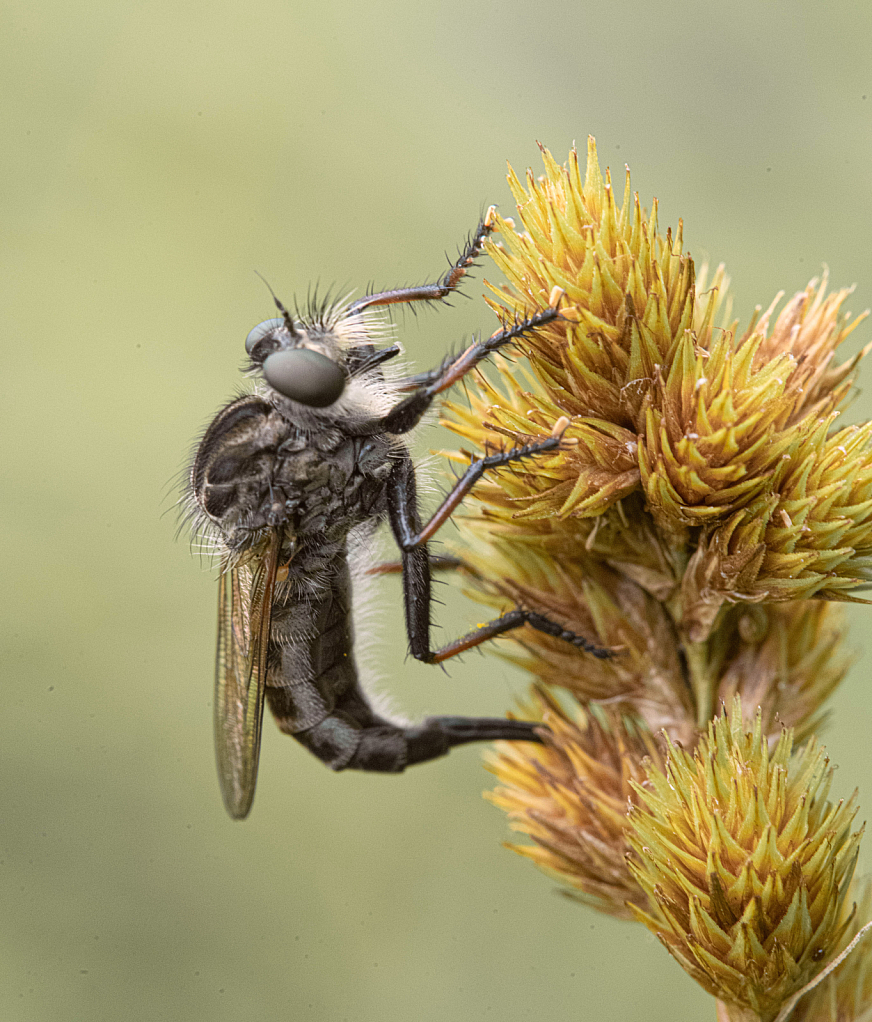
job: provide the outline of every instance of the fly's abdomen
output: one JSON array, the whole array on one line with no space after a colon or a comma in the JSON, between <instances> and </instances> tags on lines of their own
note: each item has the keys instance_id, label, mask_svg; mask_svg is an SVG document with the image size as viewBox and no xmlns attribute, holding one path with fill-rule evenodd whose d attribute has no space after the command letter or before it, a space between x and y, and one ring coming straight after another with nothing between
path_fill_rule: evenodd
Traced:
<instances>
[{"instance_id":1,"label":"fly's abdomen","mask_svg":"<svg viewBox=\"0 0 872 1022\"><path fill-rule=\"evenodd\" d=\"M292 562L291 595L273 608L266 697L280 729L287 734L294 734L314 726L330 715L343 695L357 685L357 671L353 656L353 633L351 617L351 583L346 559L344 555L336 558L314 578L306 569L306 555ZM308 577L298 580L305 585L305 594L293 593L294 576L305 572Z\"/></svg>"}]
</instances>

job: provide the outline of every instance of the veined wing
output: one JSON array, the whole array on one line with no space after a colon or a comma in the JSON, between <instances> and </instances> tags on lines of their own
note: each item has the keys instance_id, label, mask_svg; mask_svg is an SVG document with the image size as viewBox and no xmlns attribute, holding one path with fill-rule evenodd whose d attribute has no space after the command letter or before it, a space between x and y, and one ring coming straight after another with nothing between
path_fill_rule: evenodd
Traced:
<instances>
[{"instance_id":1,"label":"veined wing","mask_svg":"<svg viewBox=\"0 0 872 1022\"><path fill-rule=\"evenodd\" d=\"M279 529L271 534L266 554L254 566L245 563L229 568L223 565L219 583L218 639L214 702L214 728L218 773L224 802L228 812L235 819L242 819L249 813L255 792L260 748L272 604L281 542Z\"/></svg>"}]
</instances>

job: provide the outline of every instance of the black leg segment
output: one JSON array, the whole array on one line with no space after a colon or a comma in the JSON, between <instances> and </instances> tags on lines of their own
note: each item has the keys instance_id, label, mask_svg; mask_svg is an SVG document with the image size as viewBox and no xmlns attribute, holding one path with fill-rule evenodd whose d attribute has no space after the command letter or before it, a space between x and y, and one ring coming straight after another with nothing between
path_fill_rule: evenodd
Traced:
<instances>
[{"instance_id":1,"label":"black leg segment","mask_svg":"<svg viewBox=\"0 0 872 1022\"><path fill-rule=\"evenodd\" d=\"M539 631L569 643L600 659L608 659L613 655L613 651L596 645L584 637L566 629L558 623L541 614L521 608L516 608L489 622L481 625L477 629L438 649L429 651L427 656L419 658L431 663L440 663L509 631L527 624Z\"/></svg>"},{"instance_id":2,"label":"black leg segment","mask_svg":"<svg viewBox=\"0 0 872 1022\"><path fill-rule=\"evenodd\" d=\"M524 624L565 641L601 659L612 657L613 651L597 645L541 614L521 608L516 608L447 645L434 650L430 643L431 563L426 544L487 467L505 464L556 447L560 439L551 437L537 444L500 453L474 462L427 524L422 527L417 506L414 468L408 456L397 461L388 482L388 504L391 526L402 552L404 605L410 652L417 659L427 663L440 663Z\"/></svg>"},{"instance_id":3,"label":"black leg segment","mask_svg":"<svg viewBox=\"0 0 872 1022\"><path fill-rule=\"evenodd\" d=\"M409 766L438 758L448 753L455 746L480 741L511 740L540 742L541 723L499 718L430 717L417 725L402 726L378 717L369 706L359 692L350 692L340 703L334 713L316 726L294 734L295 738L334 770L354 769L372 772L399 773Z\"/></svg>"},{"instance_id":4,"label":"black leg segment","mask_svg":"<svg viewBox=\"0 0 872 1022\"><path fill-rule=\"evenodd\" d=\"M474 459L424 527L412 531L410 519L400 512L397 516L396 538L402 550L410 550L430 540L476 483L489 468L499 467L559 448L560 436L551 436L541 441ZM404 481L399 479L396 495L399 502L408 504L410 498L403 496ZM394 492L389 488L389 503Z\"/></svg>"}]
</instances>

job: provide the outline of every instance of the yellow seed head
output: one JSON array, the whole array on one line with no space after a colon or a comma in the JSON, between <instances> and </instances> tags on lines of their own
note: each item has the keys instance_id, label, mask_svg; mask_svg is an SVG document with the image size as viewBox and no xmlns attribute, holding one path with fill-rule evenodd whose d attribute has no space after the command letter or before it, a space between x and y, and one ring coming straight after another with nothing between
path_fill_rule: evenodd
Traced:
<instances>
[{"instance_id":1,"label":"yellow seed head","mask_svg":"<svg viewBox=\"0 0 872 1022\"><path fill-rule=\"evenodd\" d=\"M559 287L561 317L522 339L526 364L498 361L496 381L481 376L467 403L447 405L447 425L482 449L547 437L561 416L571 420L561 450L495 475L477 493L495 522L516 534L549 531L563 538L591 535L584 519L597 519L637 495L642 513L622 516L633 532L649 517L670 565L665 578L681 589L681 616L693 641L704 640L724 603L739 600L850 599L849 590L872 579L872 424L832 431L863 352L839 366L834 354L863 317L852 321L840 310L851 289L828 294L826 274L794 297L776 318L776 301L761 315L759 307L744 333L729 317L724 270L719 267L710 286L681 248L684 228L659 234L656 200L647 218L627 179L621 205L616 204L609 174L601 175L592 138L583 182L574 149L564 168L543 148L544 176L522 183L512 170L508 179L518 205L520 226L494 215L501 240L488 250L509 281L491 302L503 320L548 306ZM613 547L627 546L612 514L609 531ZM637 567L650 571L651 554L646 551Z\"/></svg>"},{"instance_id":2,"label":"yellow seed head","mask_svg":"<svg viewBox=\"0 0 872 1022\"><path fill-rule=\"evenodd\" d=\"M604 660L527 626L507 636L512 660L529 670L541 692L564 688L582 707L573 721L550 696L539 695L547 744L504 744L489 765L502 784L491 798L535 844L518 849L603 911L645 921L689 973L721 1001L721 1018L773 1020L836 958L854 927L847 901L860 833L851 831L855 804L827 801L832 770L813 736L823 717L822 705L846 672L841 617L834 601L855 600L858 587L872 581L872 423L850 426L840 422L862 352L840 364L836 352L858 323L841 310L850 290L829 291L826 273L777 310L781 295L742 329L731 317L723 266L710 279L683 250L683 225L660 234L656 200L646 216L627 179L620 203L590 141L584 177L574 150L563 167L543 148L544 175L508 178L519 209L516 222L494 217L498 233L488 250L508 281L488 299L503 324L558 303L560 317L530 332L469 382L464 401L446 406L446 423L476 451L521 446L552 434L568 420L559 449L487 474L459 522L471 594L500 613L512 605L530 608L614 653ZM838 1007L820 1019L848 1021L842 1005L868 1005L870 984L857 962L841 965L823 983ZM732 714L711 720L722 703Z\"/></svg>"},{"instance_id":3,"label":"yellow seed head","mask_svg":"<svg viewBox=\"0 0 872 1022\"><path fill-rule=\"evenodd\" d=\"M817 974L835 954L847 928L842 911L856 861L860 832L850 832L856 810L854 797L834 804L828 800L832 771L822 749L812 739L803 750L794 751L792 733L787 729L770 753L758 712L753 731L746 732L738 700L731 713L714 720L692 754L670 743L665 770L649 767L646 786L636 785L640 804L629 813L631 845L636 853L630 868L649 897L650 911L635 909L636 914L661 940L679 962L704 988L722 1001L753 1011L763 1022L774 1020L784 1002Z\"/></svg>"}]
</instances>

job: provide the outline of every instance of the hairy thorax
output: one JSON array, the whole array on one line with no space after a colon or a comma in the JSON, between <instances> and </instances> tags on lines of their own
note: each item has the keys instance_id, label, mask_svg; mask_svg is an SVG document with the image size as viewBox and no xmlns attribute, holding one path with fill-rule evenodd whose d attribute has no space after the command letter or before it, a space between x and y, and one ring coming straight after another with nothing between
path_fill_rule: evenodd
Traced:
<instances>
[{"instance_id":1,"label":"hairy thorax","mask_svg":"<svg viewBox=\"0 0 872 1022\"><path fill-rule=\"evenodd\" d=\"M289 542L295 543L300 555L307 546L310 559L320 549L328 562L344 543L349 531L361 523L383 514L384 482L391 470L393 440L385 435L353 436L337 428L302 429L259 398L247 397L232 403L214 420L202 442L192 474L197 501L232 558L255 545L264 530L282 526Z\"/></svg>"}]
</instances>

